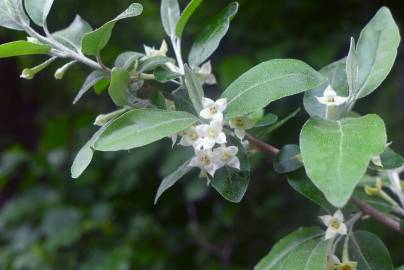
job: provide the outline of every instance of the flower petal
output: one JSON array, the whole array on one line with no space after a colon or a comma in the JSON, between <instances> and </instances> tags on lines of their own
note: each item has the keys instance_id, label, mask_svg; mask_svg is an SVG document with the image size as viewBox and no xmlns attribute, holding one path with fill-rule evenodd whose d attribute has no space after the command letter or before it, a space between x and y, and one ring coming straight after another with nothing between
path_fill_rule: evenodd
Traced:
<instances>
[{"instance_id":1,"label":"flower petal","mask_svg":"<svg viewBox=\"0 0 404 270\"><path fill-rule=\"evenodd\" d=\"M206 109L202 109L200 112L200 116L205 119L211 119L213 115L211 113L209 109L210 108L204 108Z\"/></svg>"},{"instance_id":2,"label":"flower petal","mask_svg":"<svg viewBox=\"0 0 404 270\"><path fill-rule=\"evenodd\" d=\"M236 157L233 158L226 164L230 167L234 168L238 170L240 170L240 162L238 158Z\"/></svg>"},{"instance_id":3,"label":"flower petal","mask_svg":"<svg viewBox=\"0 0 404 270\"><path fill-rule=\"evenodd\" d=\"M211 99L207 98L204 97L202 100L202 104L204 108L207 108L213 105L214 103L215 102Z\"/></svg>"},{"instance_id":4,"label":"flower petal","mask_svg":"<svg viewBox=\"0 0 404 270\"><path fill-rule=\"evenodd\" d=\"M331 239L335 237L337 233L334 229L330 228L329 227L326 231L325 236L325 240Z\"/></svg>"},{"instance_id":5,"label":"flower petal","mask_svg":"<svg viewBox=\"0 0 404 270\"><path fill-rule=\"evenodd\" d=\"M222 112L226 109L227 105L227 99L225 98L220 98L222 99L218 99L216 102L217 105L220 111Z\"/></svg>"},{"instance_id":6,"label":"flower petal","mask_svg":"<svg viewBox=\"0 0 404 270\"><path fill-rule=\"evenodd\" d=\"M347 228L345 224L343 223L341 223L339 228L337 232L342 235L346 235L347 233Z\"/></svg>"},{"instance_id":7,"label":"flower petal","mask_svg":"<svg viewBox=\"0 0 404 270\"><path fill-rule=\"evenodd\" d=\"M330 223L332 219L332 216L330 215L323 215L325 216L321 216L319 217L322 222L325 224L323 225L329 226Z\"/></svg>"},{"instance_id":8,"label":"flower petal","mask_svg":"<svg viewBox=\"0 0 404 270\"><path fill-rule=\"evenodd\" d=\"M233 156L235 156L237 154L239 149L237 148L239 147L233 146L228 146L226 150Z\"/></svg>"},{"instance_id":9,"label":"flower petal","mask_svg":"<svg viewBox=\"0 0 404 270\"><path fill-rule=\"evenodd\" d=\"M225 144L227 141L227 139L224 133L222 132L220 132L217 137L216 140L217 143L220 144Z\"/></svg>"},{"instance_id":10,"label":"flower petal","mask_svg":"<svg viewBox=\"0 0 404 270\"><path fill-rule=\"evenodd\" d=\"M344 217L342 212L339 208L334 214L333 217L337 219L338 221L342 222L344 221Z\"/></svg>"},{"instance_id":11,"label":"flower petal","mask_svg":"<svg viewBox=\"0 0 404 270\"><path fill-rule=\"evenodd\" d=\"M244 136L245 138L246 132L244 129L235 129L234 131L236 136L241 140L243 140Z\"/></svg>"},{"instance_id":12,"label":"flower petal","mask_svg":"<svg viewBox=\"0 0 404 270\"><path fill-rule=\"evenodd\" d=\"M210 128L210 125L204 124L200 125L199 125L195 127L195 130L199 137L202 137L207 136Z\"/></svg>"}]
</instances>

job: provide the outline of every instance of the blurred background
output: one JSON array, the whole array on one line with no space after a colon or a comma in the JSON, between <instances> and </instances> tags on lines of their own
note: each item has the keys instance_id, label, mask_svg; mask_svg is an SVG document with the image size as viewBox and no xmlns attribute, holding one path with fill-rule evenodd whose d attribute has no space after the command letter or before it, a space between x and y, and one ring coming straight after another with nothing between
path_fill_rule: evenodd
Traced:
<instances>
[{"instance_id":1,"label":"blurred background","mask_svg":"<svg viewBox=\"0 0 404 270\"><path fill-rule=\"evenodd\" d=\"M192 176L186 177L162 197L157 205L153 206L153 200L161 179L184 161L184 153L176 148L172 151L168 140L128 152L114 153L96 153L94 160L83 176L76 180L70 179L70 165L76 153L96 129L91 125L98 114L111 111L114 107L107 95L88 94L76 105L72 106L72 100L90 70L78 64L68 72L63 81L55 81L52 72L64 62L58 62L31 81L19 80L22 68L36 65L45 58L36 56L0 60L0 269L78 269L82 270L171 269L250 269L283 236L301 226L317 225L318 207L291 189L285 178L274 173L270 160L258 155L253 160L254 168L247 194L240 204L229 204L214 191L206 186L205 181ZM348 54L350 36L358 38L360 31L382 5L387 5L391 10L400 28L404 30L404 1L347 0L339 1L302 0L240 0L240 9L226 37L212 59L214 70L219 82L217 86L206 88L214 98L233 80L257 63L274 58L300 58L317 69ZM404 154L404 46L401 46L396 62L391 73L378 91L358 104L356 111L378 113L385 119L393 149ZM104 61L111 66L118 53L128 50L143 51L143 43L158 47L165 36L160 21L158 0L139 0L144 6L143 16L117 23L110 45L103 51ZM52 10L49 25L53 31L67 26L77 13L94 26L99 26L122 11L130 4L130 0L57 0ZM379 234L389 248L396 267L404 264L404 237L388 230L369 219L358 226ZM184 38L184 53L190 48L192 39L207 18L216 13L230 1L206 0L191 20ZM298 143L298 132L308 115L303 111L281 128L271 134L270 142L279 147L285 144ZM302 95L271 104L267 110L283 118L302 105ZM26 38L24 33L0 28L0 43Z\"/></svg>"}]
</instances>

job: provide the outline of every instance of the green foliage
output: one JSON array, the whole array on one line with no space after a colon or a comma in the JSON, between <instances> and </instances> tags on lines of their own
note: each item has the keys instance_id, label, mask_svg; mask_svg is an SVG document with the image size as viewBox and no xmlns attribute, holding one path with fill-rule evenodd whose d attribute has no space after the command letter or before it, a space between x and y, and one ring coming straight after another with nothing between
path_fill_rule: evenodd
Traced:
<instances>
[{"instance_id":1,"label":"green foliage","mask_svg":"<svg viewBox=\"0 0 404 270\"><path fill-rule=\"evenodd\" d=\"M183 32L186 25L194 12L203 1L204 0L191 0L184 10L180 16L176 25L175 32L177 37L180 38L181 38Z\"/></svg>"},{"instance_id":2,"label":"green foliage","mask_svg":"<svg viewBox=\"0 0 404 270\"><path fill-rule=\"evenodd\" d=\"M138 147L143 146L186 129L196 122L197 119L189 113L176 111L168 111L149 109L137 109L126 113L119 117L110 124L97 140L94 146L95 150L106 151L110 151L127 150Z\"/></svg>"},{"instance_id":3,"label":"green foliage","mask_svg":"<svg viewBox=\"0 0 404 270\"><path fill-rule=\"evenodd\" d=\"M269 103L284 97L300 93L314 88L320 85L325 80L322 76L306 64L298 60L286 59L275 59L259 64L242 75L227 88L221 96L228 99L228 107L225 114L229 118L239 117L255 111L268 105Z\"/></svg>"},{"instance_id":4,"label":"green foliage","mask_svg":"<svg viewBox=\"0 0 404 270\"><path fill-rule=\"evenodd\" d=\"M104 78L104 74L102 71L96 70L89 74L78 93L77 94L73 102L73 104L77 103L85 93L98 83L100 81Z\"/></svg>"},{"instance_id":5,"label":"green foliage","mask_svg":"<svg viewBox=\"0 0 404 270\"><path fill-rule=\"evenodd\" d=\"M383 166L384 169L395 169L400 167L404 165L404 157L403 157L394 151L389 147L386 147L385 151L380 155L381 162Z\"/></svg>"},{"instance_id":6,"label":"green foliage","mask_svg":"<svg viewBox=\"0 0 404 270\"><path fill-rule=\"evenodd\" d=\"M234 2L229 4L226 8L204 25L196 37L189 54L188 59L189 64L193 67L198 66L208 59L212 54L218 47L222 39L226 34L230 26L230 22L237 12L239 6L237 2Z\"/></svg>"},{"instance_id":7,"label":"green foliage","mask_svg":"<svg viewBox=\"0 0 404 270\"><path fill-rule=\"evenodd\" d=\"M393 270L393 265L389 253L387 249L381 240L375 235L371 233L364 231L357 231L350 235L349 240L349 247L351 260L358 261L358 270L370 270L374 269L387 270Z\"/></svg>"},{"instance_id":8,"label":"green foliage","mask_svg":"<svg viewBox=\"0 0 404 270\"><path fill-rule=\"evenodd\" d=\"M78 15L77 14L75 18L73 21L67 28L54 32L53 35L56 40L68 47L78 51L81 51L82 40L85 34L89 33L93 30L91 26L84 20Z\"/></svg>"},{"instance_id":9,"label":"green foliage","mask_svg":"<svg viewBox=\"0 0 404 270\"><path fill-rule=\"evenodd\" d=\"M291 172L296 170L302 167L303 165L301 161L300 150L298 145L285 145L274 158L273 162L274 164L274 169L277 173L281 173L282 174Z\"/></svg>"},{"instance_id":10,"label":"green foliage","mask_svg":"<svg viewBox=\"0 0 404 270\"><path fill-rule=\"evenodd\" d=\"M288 269L292 270L294 269L315 270L324 269L327 261L327 255L326 242L320 238L323 236L323 231L318 228L302 228L281 239L278 243L276 243L269 253L255 266L254 270Z\"/></svg>"},{"instance_id":11,"label":"green foliage","mask_svg":"<svg viewBox=\"0 0 404 270\"><path fill-rule=\"evenodd\" d=\"M199 81L188 66L185 66L185 82L188 94L191 101L195 110L197 113L201 111L203 107L202 104L202 100L204 96L203 89Z\"/></svg>"},{"instance_id":12,"label":"green foliage","mask_svg":"<svg viewBox=\"0 0 404 270\"><path fill-rule=\"evenodd\" d=\"M138 16L142 13L143 9L142 5L137 3L133 3L122 13L112 20L106 23L99 28L91 32L85 34L82 40L82 49L83 53L90 55L98 55L102 49L106 46L112 34L112 31L117 21L124 19L133 17Z\"/></svg>"},{"instance_id":13,"label":"green foliage","mask_svg":"<svg viewBox=\"0 0 404 270\"><path fill-rule=\"evenodd\" d=\"M24 41L22 40L20 41L16 41L3 44L0 45L0 58L28 55L43 54L47 54L50 50L52 48L46 45L33 43L28 41Z\"/></svg>"},{"instance_id":14,"label":"green foliage","mask_svg":"<svg viewBox=\"0 0 404 270\"><path fill-rule=\"evenodd\" d=\"M25 0L25 8L32 21L39 26L43 26L46 25L46 21L54 1L55 0Z\"/></svg>"},{"instance_id":15,"label":"green foliage","mask_svg":"<svg viewBox=\"0 0 404 270\"><path fill-rule=\"evenodd\" d=\"M335 121L326 120L316 117L309 119L304 126L300 135L300 145L303 161L307 174L313 182L324 194L331 203L338 207L344 206L349 199L354 189L366 171L369 162L372 157L381 154L384 150L386 143L386 132L384 123L382 119L376 115L368 115L360 118L346 118L341 120Z\"/></svg>"},{"instance_id":16,"label":"green foliage","mask_svg":"<svg viewBox=\"0 0 404 270\"><path fill-rule=\"evenodd\" d=\"M109 95L116 105L122 107L127 105L128 103L128 99L129 91L128 87L130 80L130 76L129 72L125 69L121 68L114 68L112 71L110 85L108 91Z\"/></svg>"},{"instance_id":17,"label":"green foliage","mask_svg":"<svg viewBox=\"0 0 404 270\"><path fill-rule=\"evenodd\" d=\"M175 35L176 28L180 15L180 10L179 5L177 0L162 0L161 3L161 18L163 26L167 35L173 38Z\"/></svg>"}]
</instances>

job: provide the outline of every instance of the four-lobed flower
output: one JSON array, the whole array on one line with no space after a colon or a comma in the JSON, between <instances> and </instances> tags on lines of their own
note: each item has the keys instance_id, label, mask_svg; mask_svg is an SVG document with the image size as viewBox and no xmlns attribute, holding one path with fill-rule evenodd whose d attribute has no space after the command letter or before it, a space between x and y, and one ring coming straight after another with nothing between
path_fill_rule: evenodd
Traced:
<instances>
[{"instance_id":1,"label":"four-lobed flower","mask_svg":"<svg viewBox=\"0 0 404 270\"><path fill-rule=\"evenodd\" d=\"M339 234L342 235L346 235L347 233L347 227L344 223L344 218L343 214L341 210L337 210L334 214L333 216L329 215L319 216L322 221L327 227L327 229L325 235L325 240L332 239L337 235Z\"/></svg>"},{"instance_id":2,"label":"four-lobed flower","mask_svg":"<svg viewBox=\"0 0 404 270\"><path fill-rule=\"evenodd\" d=\"M337 95L337 94L331 86L332 85L328 85L324 92L322 97L316 97L319 102L320 103L329 106L339 106L345 103L348 99L348 97L342 97Z\"/></svg>"}]
</instances>

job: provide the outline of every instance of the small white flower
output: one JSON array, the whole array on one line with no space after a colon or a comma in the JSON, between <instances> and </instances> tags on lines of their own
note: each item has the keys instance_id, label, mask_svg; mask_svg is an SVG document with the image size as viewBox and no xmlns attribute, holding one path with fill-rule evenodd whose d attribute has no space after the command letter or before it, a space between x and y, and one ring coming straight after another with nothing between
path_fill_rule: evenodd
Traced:
<instances>
[{"instance_id":1,"label":"small white flower","mask_svg":"<svg viewBox=\"0 0 404 270\"><path fill-rule=\"evenodd\" d=\"M319 216L322 221L327 227L325 238L326 240L334 238L337 234L346 235L347 233L347 228L345 224L343 223L344 219L343 213L339 210L337 210L332 217L331 215Z\"/></svg>"},{"instance_id":2,"label":"small white flower","mask_svg":"<svg viewBox=\"0 0 404 270\"><path fill-rule=\"evenodd\" d=\"M202 175L206 172L212 176L213 177L215 172L217 169L216 165L214 161L213 154L211 150L196 150L195 153L195 157L191 159L190 163L189 164L190 167L197 167L201 169L202 171Z\"/></svg>"},{"instance_id":3,"label":"small white flower","mask_svg":"<svg viewBox=\"0 0 404 270\"><path fill-rule=\"evenodd\" d=\"M227 99L223 98L216 101L214 101L208 98L203 98L202 102L203 108L200 112L200 116L205 119L211 119L221 121L223 121L223 113L227 106Z\"/></svg>"},{"instance_id":4,"label":"small white flower","mask_svg":"<svg viewBox=\"0 0 404 270\"><path fill-rule=\"evenodd\" d=\"M322 104L329 106L337 106L341 105L347 101L349 97L345 97L337 96L337 94L329 84L324 92L322 97L316 97L318 101Z\"/></svg>"},{"instance_id":5,"label":"small white flower","mask_svg":"<svg viewBox=\"0 0 404 270\"><path fill-rule=\"evenodd\" d=\"M167 43L163 40L159 50L157 50L153 47L151 47L144 45L145 52L145 56L144 58L159 56L166 56L167 52L168 52L168 48Z\"/></svg>"},{"instance_id":6,"label":"small white flower","mask_svg":"<svg viewBox=\"0 0 404 270\"><path fill-rule=\"evenodd\" d=\"M190 128L179 134L179 135L183 136L182 137L179 143L179 144L183 146L192 146L196 147L196 144L200 138L195 128L193 127Z\"/></svg>"},{"instance_id":7,"label":"small white flower","mask_svg":"<svg viewBox=\"0 0 404 270\"><path fill-rule=\"evenodd\" d=\"M225 144L227 141L226 137L223 131L223 126L222 122L217 120L213 120L210 124L203 124L195 127L196 132L199 138L198 139L193 146L197 149L209 149L213 148L216 143L221 144Z\"/></svg>"},{"instance_id":8,"label":"small white flower","mask_svg":"<svg viewBox=\"0 0 404 270\"><path fill-rule=\"evenodd\" d=\"M237 137L242 141L246 134L246 130L250 129L254 127L254 124L252 120L246 117L240 117L238 118L234 118L229 121L230 127L234 129L234 132Z\"/></svg>"},{"instance_id":9,"label":"small white flower","mask_svg":"<svg viewBox=\"0 0 404 270\"><path fill-rule=\"evenodd\" d=\"M217 83L216 77L212 73L212 66L210 61L208 61L199 68L199 67L195 69L195 70L197 74L200 78L203 84L204 83L209 85L213 85Z\"/></svg>"},{"instance_id":10,"label":"small white flower","mask_svg":"<svg viewBox=\"0 0 404 270\"><path fill-rule=\"evenodd\" d=\"M240 162L237 156L236 156L238 152L238 147L234 146L228 146L230 147L222 146L213 150L214 159L216 163L218 168L220 168L226 165L233 168L240 170Z\"/></svg>"}]
</instances>

